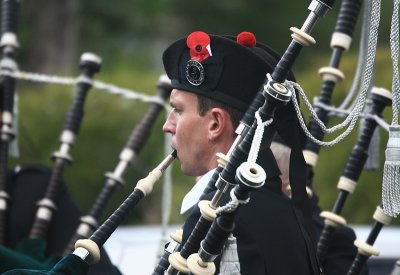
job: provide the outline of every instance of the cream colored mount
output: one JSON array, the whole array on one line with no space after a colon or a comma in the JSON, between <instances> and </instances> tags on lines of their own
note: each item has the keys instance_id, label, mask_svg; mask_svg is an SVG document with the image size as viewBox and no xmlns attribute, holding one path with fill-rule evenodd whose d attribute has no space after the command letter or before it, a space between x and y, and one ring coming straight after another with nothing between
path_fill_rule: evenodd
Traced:
<instances>
[{"instance_id":1,"label":"cream colored mount","mask_svg":"<svg viewBox=\"0 0 400 275\"><path fill-rule=\"evenodd\" d=\"M14 139L15 138L15 134L11 126L11 124L7 124L3 123L3 124L0 131L1 136L1 140L5 141L9 141L8 142Z\"/></svg>"},{"instance_id":2,"label":"cream colored mount","mask_svg":"<svg viewBox=\"0 0 400 275\"><path fill-rule=\"evenodd\" d=\"M342 217L334 213L327 211L322 211L320 214L321 217L325 219L325 224L335 227L339 226L340 225L345 225L347 224L346 220Z\"/></svg>"},{"instance_id":3,"label":"cream colored mount","mask_svg":"<svg viewBox=\"0 0 400 275\"><path fill-rule=\"evenodd\" d=\"M282 94L287 94L289 92L286 88L285 86L280 83L279 83L276 82L272 84L272 86L274 89L275 90Z\"/></svg>"},{"instance_id":4,"label":"cream colored mount","mask_svg":"<svg viewBox=\"0 0 400 275\"><path fill-rule=\"evenodd\" d=\"M2 116L1 114L2 123L7 126L10 127L11 123L12 125L13 119L13 115L12 113L7 111L3 111Z\"/></svg>"},{"instance_id":5,"label":"cream colored mount","mask_svg":"<svg viewBox=\"0 0 400 275\"><path fill-rule=\"evenodd\" d=\"M311 166L311 167L315 167L318 159L318 155L317 154L313 152L308 150L304 150L303 153L304 158L307 164Z\"/></svg>"},{"instance_id":6,"label":"cream colored mount","mask_svg":"<svg viewBox=\"0 0 400 275\"><path fill-rule=\"evenodd\" d=\"M368 257L372 255L377 256L380 254L380 250L368 244L364 241L358 239L354 241L354 245L358 248L358 252L363 255ZM373 215L374 220L375 220L380 223L385 225L389 225L391 223L392 217L389 216L384 213L382 208L379 205Z\"/></svg>"},{"instance_id":7,"label":"cream colored mount","mask_svg":"<svg viewBox=\"0 0 400 275\"><path fill-rule=\"evenodd\" d=\"M145 196L151 193L153 189L155 182L161 177L162 173L158 168L156 168L150 172L149 173L147 177L140 180L138 182L135 188L136 189L138 189L143 192L144 196Z\"/></svg>"},{"instance_id":8,"label":"cream colored mount","mask_svg":"<svg viewBox=\"0 0 400 275\"><path fill-rule=\"evenodd\" d=\"M263 168L259 165L255 163L251 162L244 162L237 168L236 175L237 179L243 184L249 187L258 188L262 186L265 182L266 178L266 174Z\"/></svg>"},{"instance_id":9,"label":"cream colored mount","mask_svg":"<svg viewBox=\"0 0 400 275\"><path fill-rule=\"evenodd\" d=\"M179 229L174 232L170 234L171 239L181 244L182 243L183 229Z\"/></svg>"},{"instance_id":10,"label":"cream colored mount","mask_svg":"<svg viewBox=\"0 0 400 275\"><path fill-rule=\"evenodd\" d=\"M194 254L190 255L187 260L187 265L190 270L191 273L195 275L212 275L215 273L216 269L215 264L212 262L203 262L198 253Z\"/></svg>"},{"instance_id":11,"label":"cream colored mount","mask_svg":"<svg viewBox=\"0 0 400 275\"><path fill-rule=\"evenodd\" d=\"M119 162L113 172L109 172L105 173L105 175L108 179L112 179L108 181L107 182L108 185L113 186L118 184L123 185L125 185L125 182L123 178L122 178L125 171L132 161L136 156L135 152L129 148L124 148L121 152L119 156L120 161Z\"/></svg>"},{"instance_id":12,"label":"cream colored mount","mask_svg":"<svg viewBox=\"0 0 400 275\"><path fill-rule=\"evenodd\" d=\"M219 166L225 168L229 160L228 156L220 152L218 153L216 153L217 158L217 162Z\"/></svg>"},{"instance_id":13,"label":"cream colored mount","mask_svg":"<svg viewBox=\"0 0 400 275\"><path fill-rule=\"evenodd\" d=\"M377 256L380 254L380 251L376 248L358 239L357 238L354 242L354 245L358 248L358 252L363 255L368 256L368 257L372 255Z\"/></svg>"},{"instance_id":14,"label":"cream colored mount","mask_svg":"<svg viewBox=\"0 0 400 275\"><path fill-rule=\"evenodd\" d=\"M81 60L85 61L89 61L97 64L101 64L102 63L102 59L97 55L93 53L88 52L81 54Z\"/></svg>"},{"instance_id":15,"label":"cream colored mount","mask_svg":"<svg viewBox=\"0 0 400 275\"><path fill-rule=\"evenodd\" d=\"M392 217L387 215L383 212L383 210L379 205L376 209L376 210L373 215L373 219L385 225L389 225L391 223L392 219Z\"/></svg>"},{"instance_id":16,"label":"cream colored mount","mask_svg":"<svg viewBox=\"0 0 400 275\"><path fill-rule=\"evenodd\" d=\"M387 98L391 100L392 100L393 95L392 94L390 91L384 88L380 87L376 87L374 86L371 91L371 93L373 93Z\"/></svg>"},{"instance_id":17,"label":"cream colored mount","mask_svg":"<svg viewBox=\"0 0 400 275\"><path fill-rule=\"evenodd\" d=\"M332 81L336 83L339 82L343 81L345 77L343 72L336 68L332 67L321 67L318 71L318 73L322 78L325 81Z\"/></svg>"},{"instance_id":18,"label":"cream colored mount","mask_svg":"<svg viewBox=\"0 0 400 275\"><path fill-rule=\"evenodd\" d=\"M0 42L0 47L9 46L16 48L20 47L19 46L18 40L16 34L11 32L4 32L2 36Z\"/></svg>"},{"instance_id":19,"label":"cream colored mount","mask_svg":"<svg viewBox=\"0 0 400 275\"><path fill-rule=\"evenodd\" d=\"M156 182L161 176L164 170L165 171L168 167L168 166L172 164L173 160L177 157L170 154L155 168L150 172L149 172L148 176L138 181L138 182L136 186L134 190L139 189L144 195L145 196L151 193Z\"/></svg>"},{"instance_id":20,"label":"cream colored mount","mask_svg":"<svg viewBox=\"0 0 400 275\"><path fill-rule=\"evenodd\" d=\"M294 40L303 46L308 46L312 44L315 44L316 42L314 38L305 32L295 27L291 27L290 30L293 32L291 36Z\"/></svg>"},{"instance_id":21,"label":"cream colored mount","mask_svg":"<svg viewBox=\"0 0 400 275\"><path fill-rule=\"evenodd\" d=\"M60 142L61 142L60 146L59 151L54 152L52 155L53 158L58 158L66 160L69 164L71 164L73 159L72 158L69 153L69 152L75 141L76 136L75 133L69 130L63 130L63 131L60 137Z\"/></svg>"},{"instance_id":22,"label":"cream colored mount","mask_svg":"<svg viewBox=\"0 0 400 275\"><path fill-rule=\"evenodd\" d=\"M80 239L82 240L78 240L75 244L75 250L73 254L80 256L81 258L90 264L94 264L100 261L100 250L97 244L93 241L89 239ZM83 248L89 254L85 255L82 255L81 252Z\"/></svg>"},{"instance_id":23,"label":"cream colored mount","mask_svg":"<svg viewBox=\"0 0 400 275\"><path fill-rule=\"evenodd\" d=\"M39 207L37 211L37 217L44 220L49 221L51 220L53 213L53 212L57 211L57 208L54 202L51 200L47 198L42 198L37 204Z\"/></svg>"},{"instance_id":24,"label":"cream colored mount","mask_svg":"<svg viewBox=\"0 0 400 275\"><path fill-rule=\"evenodd\" d=\"M6 210L7 208L7 202L10 198L10 196L4 191L0 191L0 210Z\"/></svg>"},{"instance_id":25,"label":"cream colored mount","mask_svg":"<svg viewBox=\"0 0 400 275\"><path fill-rule=\"evenodd\" d=\"M334 32L332 35L330 44L331 48L339 47L344 49L346 51L349 49L351 44L352 40L351 36L348 35L343 33L338 32Z\"/></svg>"},{"instance_id":26,"label":"cream colored mount","mask_svg":"<svg viewBox=\"0 0 400 275\"><path fill-rule=\"evenodd\" d=\"M350 194L354 194L353 193L356 187L357 182L346 177L342 176L341 176L337 185L337 187L338 189L346 191L350 193Z\"/></svg>"},{"instance_id":27,"label":"cream colored mount","mask_svg":"<svg viewBox=\"0 0 400 275\"><path fill-rule=\"evenodd\" d=\"M80 218L81 222L77 230L77 234L78 234L81 236L87 237L92 233L94 229L98 227L98 225L97 221L94 217L87 215Z\"/></svg>"},{"instance_id":28,"label":"cream colored mount","mask_svg":"<svg viewBox=\"0 0 400 275\"><path fill-rule=\"evenodd\" d=\"M211 202L206 200L203 200L198 203L202 217L203 217L207 220L213 222L216 217L216 209L212 207Z\"/></svg>"},{"instance_id":29,"label":"cream colored mount","mask_svg":"<svg viewBox=\"0 0 400 275\"><path fill-rule=\"evenodd\" d=\"M175 252L171 254L170 255L168 258L170 265L171 266L176 270L180 272L188 274L190 271L187 265L187 263L186 259L181 256L179 252Z\"/></svg>"}]
</instances>

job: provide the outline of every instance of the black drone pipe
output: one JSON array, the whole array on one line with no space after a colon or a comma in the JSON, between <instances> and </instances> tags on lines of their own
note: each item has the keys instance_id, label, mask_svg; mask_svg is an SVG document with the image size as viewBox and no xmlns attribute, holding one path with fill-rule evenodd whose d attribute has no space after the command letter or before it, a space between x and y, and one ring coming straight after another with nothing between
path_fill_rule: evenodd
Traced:
<instances>
[{"instance_id":1,"label":"black drone pipe","mask_svg":"<svg viewBox=\"0 0 400 275\"><path fill-rule=\"evenodd\" d=\"M157 180L161 177L163 173L173 162L177 155L175 149L154 169L148 174L148 176L138 181L134 190L128 197L98 229L91 235L89 239L82 239L77 241L73 253L66 255L50 270L36 270L26 269L24 270L18 269L13 270L6 272L12 274L53 274L88 274L89 265L97 263L100 259L100 250L107 240L118 227L128 214L144 196L150 194Z\"/></svg>"},{"instance_id":2,"label":"black drone pipe","mask_svg":"<svg viewBox=\"0 0 400 275\"><path fill-rule=\"evenodd\" d=\"M356 256L347 274L350 275L355 275L360 274L367 261L371 255L378 256L379 254L379 250L373 246L380 233L382 229L385 225L390 225L392 218L384 213L382 209L382 204L376 208L376 210L373 215L373 219L375 220L373 227L371 229L365 242L358 239L353 243L358 247L358 251Z\"/></svg>"},{"instance_id":3,"label":"black drone pipe","mask_svg":"<svg viewBox=\"0 0 400 275\"><path fill-rule=\"evenodd\" d=\"M362 0L343 0L339 12L334 33L333 33L331 41L332 54L330 60L329 65L320 69L319 74L323 77L323 82L318 100L321 103L325 105L331 105L331 99L336 83L344 79L344 74L338 69L341 60L342 54L350 48L353 34L359 14L361 8ZM308 138L303 153L305 159L310 168L310 172L314 166L315 167L320 149L320 146ZM311 118L309 122L308 128L313 137L319 140L323 140L324 136L323 132L316 122L314 118ZM314 109L319 119L327 126L329 120L328 111L316 105Z\"/></svg>"},{"instance_id":4,"label":"black drone pipe","mask_svg":"<svg viewBox=\"0 0 400 275\"><path fill-rule=\"evenodd\" d=\"M88 92L92 86L92 78L100 69L101 63L101 59L97 56L91 53L85 53L81 56L80 63L81 73L77 80L76 87L76 95L72 104L68 112L60 140L61 144L59 151L53 153L53 165L49 183L44 198L38 202L38 208L33 225L30 232L30 238L45 238L54 213L56 210L57 199L61 186L64 167L72 162L72 158L69 154L70 148L73 144L78 133L84 116L84 105Z\"/></svg>"},{"instance_id":5,"label":"black drone pipe","mask_svg":"<svg viewBox=\"0 0 400 275\"><path fill-rule=\"evenodd\" d=\"M348 195L354 192L358 180L361 174L368 156L368 150L374 131L377 126L377 121L371 116L376 116L381 117L385 107L391 105L391 93L386 90L379 88L373 88L370 95L372 103L366 111L368 115L367 115L361 128L359 137L356 144L353 148L350 154L341 177L340 178L338 184L339 193L331 212L324 211L320 214L325 220L325 224L320 237L317 248L317 255L321 265L323 265L329 245L330 238L336 227L341 224L346 224L345 220L339 215L341 212Z\"/></svg>"},{"instance_id":6,"label":"black drone pipe","mask_svg":"<svg viewBox=\"0 0 400 275\"><path fill-rule=\"evenodd\" d=\"M6 223L7 210L10 198L7 192L7 179L9 146L11 141L15 138L15 134L13 130L13 118L14 100L16 81L11 75L1 75L0 82L1 104L1 112L0 147L0 244L4 244L6 240L6 233L7 221ZM13 0L3 0L2 5L1 23L2 28L0 46L2 50L2 57L0 63L0 71L7 73L11 73L17 71L17 65L15 57L18 45L17 36L18 15L19 7L19 1Z\"/></svg>"},{"instance_id":7,"label":"black drone pipe","mask_svg":"<svg viewBox=\"0 0 400 275\"><path fill-rule=\"evenodd\" d=\"M98 226L98 221L106 206L115 190L119 186L124 185L123 175L128 167L140 152L149 138L151 133L152 128L161 112L164 108L166 102L169 98L172 88L169 80L165 75L161 75L157 84L158 91L157 96L160 100L152 104L143 118L134 128L125 146L120 154L120 160L113 172L107 172L105 176L107 179L104 186L92 207L88 215L83 216L75 234L71 239L69 244L65 252L68 253L74 249L75 242L79 239L84 239L89 237Z\"/></svg>"},{"instance_id":8,"label":"black drone pipe","mask_svg":"<svg viewBox=\"0 0 400 275\"><path fill-rule=\"evenodd\" d=\"M83 260L90 264L97 263L100 259L100 249L129 213L140 201L142 198L151 193L156 182L162 175L162 174L173 162L176 158L177 155L175 150L170 154L154 169L149 173L147 177L140 180L137 184L132 193L128 197L98 229L87 239L78 240L75 245L75 249L73 253L78 256Z\"/></svg>"},{"instance_id":9,"label":"black drone pipe","mask_svg":"<svg viewBox=\"0 0 400 275\"><path fill-rule=\"evenodd\" d=\"M152 273L152 275L160 274L164 274L167 269L168 269L169 265L169 261L168 259L171 254L175 252L179 251L182 240L183 230L181 229L171 234L170 235L171 239L164 250L164 252L161 256L157 264Z\"/></svg>"}]
</instances>

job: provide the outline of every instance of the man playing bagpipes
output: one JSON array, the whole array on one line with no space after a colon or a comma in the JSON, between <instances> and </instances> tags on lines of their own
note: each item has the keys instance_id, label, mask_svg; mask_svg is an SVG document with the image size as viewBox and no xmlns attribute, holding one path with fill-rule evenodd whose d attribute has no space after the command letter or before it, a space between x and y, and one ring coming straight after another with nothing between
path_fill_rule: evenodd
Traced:
<instances>
[{"instance_id":1,"label":"man playing bagpipes","mask_svg":"<svg viewBox=\"0 0 400 275\"><path fill-rule=\"evenodd\" d=\"M279 59L279 55L267 47L256 42L254 36L249 33L242 33L235 38L210 35L200 32L195 32L173 44L165 51L163 58L166 71L172 82L171 104L173 108L163 128L165 132L172 134L172 147L176 150L183 174L196 177L204 175L195 185L198 196L186 208L196 203L207 184L209 177L217 166L217 153L227 154L236 137L235 130L241 118L262 85L266 74L271 72ZM305 190L305 181L301 182L301 176L296 179L296 196L305 198L293 203L281 192L280 173L270 148L261 148L257 161L265 170L267 177L265 185L252 193L249 203L242 206L235 219L235 228L232 235L237 238L237 250L240 267L240 274L318 274L319 270L315 258L314 235ZM273 122L270 126L279 131L292 146L296 146L296 139L304 138L292 105L277 109ZM201 214L196 204L191 210L183 228L183 245ZM215 188L211 187L200 198L210 200L215 193ZM302 161L301 150L295 150L293 161L298 162ZM297 176L306 173L301 164L295 168Z\"/></svg>"}]
</instances>

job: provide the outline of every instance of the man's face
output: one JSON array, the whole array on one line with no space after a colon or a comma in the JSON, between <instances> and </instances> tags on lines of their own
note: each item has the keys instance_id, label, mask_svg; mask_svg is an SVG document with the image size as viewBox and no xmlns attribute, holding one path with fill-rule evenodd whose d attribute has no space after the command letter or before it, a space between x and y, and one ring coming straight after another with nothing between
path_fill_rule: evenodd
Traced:
<instances>
[{"instance_id":1,"label":"man's face","mask_svg":"<svg viewBox=\"0 0 400 275\"><path fill-rule=\"evenodd\" d=\"M171 94L170 101L172 108L163 127L163 131L172 134L172 147L177 150L178 159L180 160L182 170L185 175L194 176L199 176L204 174L212 168L215 168L210 166L210 159L212 159L211 147L212 147L207 137L208 133L208 127L210 123L209 117L206 113L204 116L200 116L198 110L198 99L196 95L192 93L174 89Z\"/></svg>"}]
</instances>

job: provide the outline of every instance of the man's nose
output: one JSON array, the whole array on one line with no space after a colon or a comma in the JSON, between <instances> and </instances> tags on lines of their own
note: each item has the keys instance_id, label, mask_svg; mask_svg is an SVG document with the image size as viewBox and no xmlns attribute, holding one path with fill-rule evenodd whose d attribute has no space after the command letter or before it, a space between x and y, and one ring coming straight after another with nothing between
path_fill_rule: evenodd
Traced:
<instances>
[{"instance_id":1,"label":"man's nose","mask_svg":"<svg viewBox=\"0 0 400 275\"><path fill-rule=\"evenodd\" d=\"M167 119L164 124L162 128L164 132L173 134L174 133L174 129L175 129L172 117L173 115L171 111L168 115Z\"/></svg>"}]
</instances>

